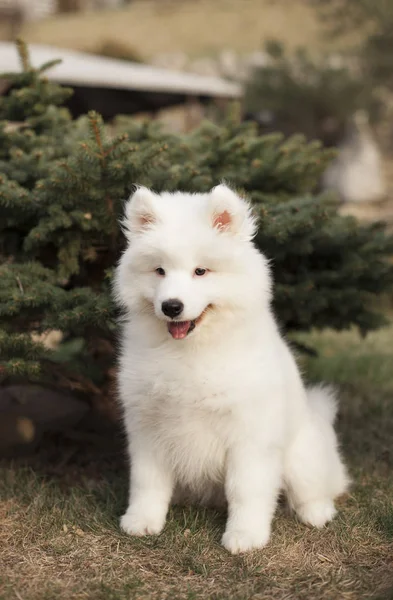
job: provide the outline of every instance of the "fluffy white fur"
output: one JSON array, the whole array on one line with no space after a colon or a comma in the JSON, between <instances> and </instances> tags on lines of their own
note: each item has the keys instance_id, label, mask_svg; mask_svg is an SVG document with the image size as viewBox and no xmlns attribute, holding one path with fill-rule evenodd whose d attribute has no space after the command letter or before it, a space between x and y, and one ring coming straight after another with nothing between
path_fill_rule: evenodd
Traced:
<instances>
[{"instance_id":1,"label":"fluffy white fur","mask_svg":"<svg viewBox=\"0 0 393 600\"><path fill-rule=\"evenodd\" d=\"M140 187L126 205L124 225L129 244L118 265L115 281L116 298L125 307L119 375L119 391L123 409L131 464L129 506L121 521L122 529L132 535L158 534L163 529L170 502L185 497L198 502L215 504L227 500L228 518L222 543L230 552L237 553L263 547L269 540L272 519L280 490L285 489L291 507L303 522L320 528L335 515L334 498L345 491L348 479L339 455L333 424L337 404L331 390L320 388L306 390L291 352L280 334L270 307L272 283L267 260L251 242L256 228L248 204L227 187L220 185L207 194L165 193L159 195ZM181 300L185 309L174 321L196 322L195 328L183 339L174 339L168 329L171 318L163 314L162 303L172 299ZM195 275L196 267L209 270L202 276Z\"/></svg>"}]
</instances>

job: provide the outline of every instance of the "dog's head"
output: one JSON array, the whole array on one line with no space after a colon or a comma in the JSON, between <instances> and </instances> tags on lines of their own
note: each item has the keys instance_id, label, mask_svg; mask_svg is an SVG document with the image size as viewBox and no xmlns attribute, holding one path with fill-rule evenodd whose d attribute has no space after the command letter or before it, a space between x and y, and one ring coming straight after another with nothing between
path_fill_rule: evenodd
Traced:
<instances>
[{"instance_id":1,"label":"dog's head","mask_svg":"<svg viewBox=\"0 0 393 600\"><path fill-rule=\"evenodd\" d=\"M183 339L206 324L211 323L220 316L229 315L255 307L258 303L268 303L270 299L270 278L266 259L256 250L252 242L256 229L256 223L247 202L225 185L219 185L206 194L166 193L156 194L146 188L138 188L126 205L123 225L129 244L120 261L115 281L115 288L118 299L133 313L148 315L164 327L175 340Z\"/></svg>"}]
</instances>

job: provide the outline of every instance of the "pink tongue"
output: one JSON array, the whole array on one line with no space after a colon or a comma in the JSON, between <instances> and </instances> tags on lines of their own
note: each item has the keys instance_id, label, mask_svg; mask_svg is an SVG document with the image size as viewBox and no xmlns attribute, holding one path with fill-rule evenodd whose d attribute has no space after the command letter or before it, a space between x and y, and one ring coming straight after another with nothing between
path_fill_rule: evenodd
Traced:
<instances>
[{"instance_id":1,"label":"pink tongue","mask_svg":"<svg viewBox=\"0 0 393 600\"><path fill-rule=\"evenodd\" d=\"M182 322L172 322L168 323L168 330L174 339L181 339L185 338L189 330L191 325L191 321L186 321Z\"/></svg>"}]
</instances>

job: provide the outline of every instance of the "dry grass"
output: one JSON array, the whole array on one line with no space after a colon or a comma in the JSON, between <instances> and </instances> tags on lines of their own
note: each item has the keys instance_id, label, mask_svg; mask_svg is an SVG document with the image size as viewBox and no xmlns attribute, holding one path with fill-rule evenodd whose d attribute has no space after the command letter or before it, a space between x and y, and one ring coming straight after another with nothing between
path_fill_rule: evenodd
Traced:
<instances>
[{"instance_id":1,"label":"dry grass","mask_svg":"<svg viewBox=\"0 0 393 600\"><path fill-rule=\"evenodd\" d=\"M312 379L326 379L340 384L342 399L339 428L343 446L354 480L352 491L339 501L339 515L329 526L320 531L305 527L287 514L284 503L280 506L274 523L272 539L266 549L244 556L230 556L219 544L226 516L207 510L174 508L162 536L145 539L132 539L118 531L118 517L126 503L126 474L123 467L104 461L95 466L93 457L84 456L84 466L69 465L50 474L48 465L36 462L33 470L20 464L3 464L0 487L0 564L0 600L40 600L59 599L124 600L133 598L174 599L212 599L348 600L391 599L393 595L393 508L392 447L393 419L392 326L361 341L354 332L339 334L329 332L307 336L307 343L315 345L321 353L318 359L309 359L305 366Z\"/></svg>"},{"instance_id":2,"label":"dry grass","mask_svg":"<svg viewBox=\"0 0 393 600\"><path fill-rule=\"evenodd\" d=\"M300 44L306 44L313 48L324 48L328 44L322 37L315 13L304 0L205 0L193 0L189 2L140 0L131 3L129 7L120 10L63 16L32 24L26 24L21 34L26 41L49 44L91 51L108 40L114 39L136 51L147 58L160 53L185 52L191 56L213 54L224 48L231 48L241 53L258 50L265 40L275 37L284 40L290 48Z\"/></svg>"}]
</instances>

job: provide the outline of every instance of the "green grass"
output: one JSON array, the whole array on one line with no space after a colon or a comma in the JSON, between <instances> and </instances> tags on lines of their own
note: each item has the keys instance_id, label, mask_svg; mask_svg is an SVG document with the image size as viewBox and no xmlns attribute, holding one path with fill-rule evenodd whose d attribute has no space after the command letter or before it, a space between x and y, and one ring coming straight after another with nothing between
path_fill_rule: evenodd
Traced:
<instances>
[{"instance_id":1,"label":"green grass","mask_svg":"<svg viewBox=\"0 0 393 600\"><path fill-rule=\"evenodd\" d=\"M220 545L226 515L207 509L177 508L171 510L164 533L157 537L133 539L120 532L117 519L126 505L126 471L122 466L90 456L58 469L39 460L28 465L19 462L3 463L0 480L0 600L90 599L95 600L123 600L137 598L170 599L220 599L348 600L393 599L393 346L393 327L374 333L364 341L354 332L337 333L326 332L300 336L302 341L318 349L319 357L302 359L304 371L311 380L326 380L338 385L341 400L338 427L343 452L349 465L353 482L350 492L338 501L339 515L323 531L305 527L288 514L284 504L280 504L274 523L271 543L263 550L240 556L230 556Z\"/></svg>"}]
</instances>

